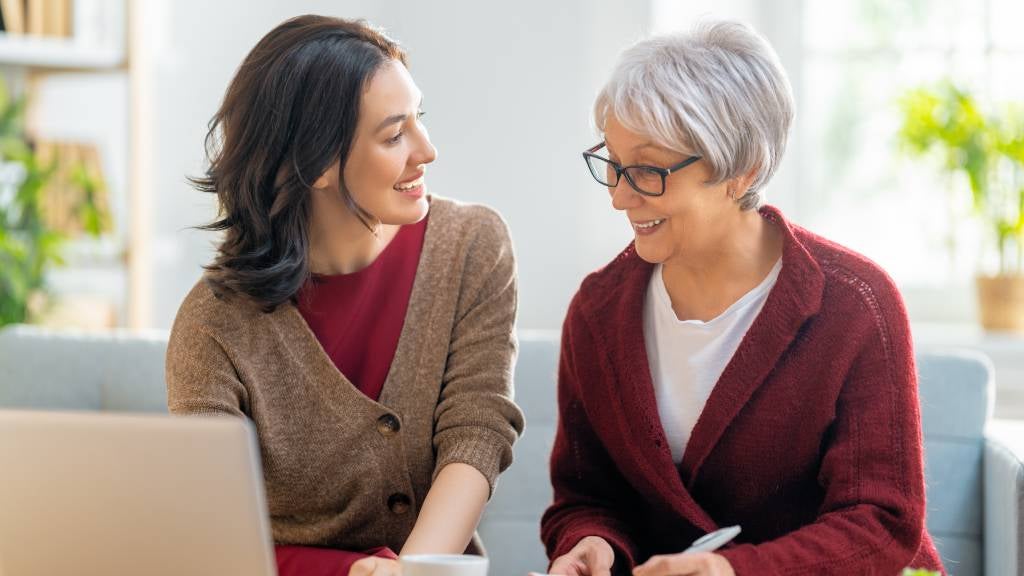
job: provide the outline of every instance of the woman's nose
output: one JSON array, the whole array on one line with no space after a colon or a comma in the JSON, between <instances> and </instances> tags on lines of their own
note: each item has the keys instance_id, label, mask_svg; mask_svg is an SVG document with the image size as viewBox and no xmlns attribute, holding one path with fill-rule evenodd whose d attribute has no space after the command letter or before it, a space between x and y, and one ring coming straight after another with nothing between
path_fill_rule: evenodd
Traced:
<instances>
[{"instance_id":1,"label":"woman's nose","mask_svg":"<svg viewBox=\"0 0 1024 576\"><path fill-rule=\"evenodd\" d=\"M437 151L430 141L426 128L421 125L419 132L418 144L412 156L412 162L418 165L431 163L437 159Z\"/></svg>"},{"instance_id":2,"label":"woman's nose","mask_svg":"<svg viewBox=\"0 0 1024 576\"><path fill-rule=\"evenodd\" d=\"M643 197L633 189L623 176L615 187L609 187L609 191L612 201L612 206L617 210L624 210L636 207L643 202Z\"/></svg>"},{"instance_id":3,"label":"woman's nose","mask_svg":"<svg viewBox=\"0 0 1024 576\"><path fill-rule=\"evenodd\" d=\"M432 162L436 160L437 156L437 151L436 149L429 140L426 140L424 148L421 152L421 156L418 163L421 164L427 164Z\"/></svg>"}]
</instances>

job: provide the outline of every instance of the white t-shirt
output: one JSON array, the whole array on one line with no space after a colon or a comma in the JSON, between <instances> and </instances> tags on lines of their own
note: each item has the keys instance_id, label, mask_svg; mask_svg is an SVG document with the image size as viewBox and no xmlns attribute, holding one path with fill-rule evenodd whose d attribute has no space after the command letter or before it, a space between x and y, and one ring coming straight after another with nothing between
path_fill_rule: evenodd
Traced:
<instances>
[{"instance_id":1,"label":"white t-shirt","mask_svg":"<svg viewBox=\"0 0 1024 576\"><path fill-rule=\"evenodd\" d=\"M675 314L662 275L663 265L657 265L650 280L645 301L643 322L645 343L660 418L675 462L681 462L685 448L694 427L716 383L763 306L780 273L782 263L780 259L761 283L743 296L717 317L706 322L695 320L680 321Z\"/></svg>"}]
</instances>

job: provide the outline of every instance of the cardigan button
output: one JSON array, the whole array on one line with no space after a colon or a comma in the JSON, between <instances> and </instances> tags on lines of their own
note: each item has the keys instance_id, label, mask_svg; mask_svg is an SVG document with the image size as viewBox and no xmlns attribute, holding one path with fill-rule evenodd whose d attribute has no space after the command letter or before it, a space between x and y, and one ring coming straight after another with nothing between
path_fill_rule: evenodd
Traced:
<instances>
[{"instance_id":1,"label":"cardigan button","mask_svg":"<svg viewBox=\"0 0 1024 576\"><path fill-rule=\"evenodd\" d=\"M392 513L398 515L405 514L411 506L411 499L406 495L402 493L393 493L388 499L388 506Z\"/></svg>"},{"instance_id":2,"label":"cardigan button","mask_svg":"<svg viewBox=\"0 0 1024 576\"><path fill-rule=\"evenodd\" d=\"M379 418L377 422L377 429L378 433L385 437L390 436L396 433L400 430L401 426L399 419L391 414L385 414Z\"/></svg>"}]
</instances>

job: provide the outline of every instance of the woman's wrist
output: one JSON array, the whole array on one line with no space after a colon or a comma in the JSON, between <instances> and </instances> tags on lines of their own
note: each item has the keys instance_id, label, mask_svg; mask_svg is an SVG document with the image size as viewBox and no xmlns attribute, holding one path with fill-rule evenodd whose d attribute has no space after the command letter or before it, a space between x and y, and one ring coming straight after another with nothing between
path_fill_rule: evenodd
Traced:
<instances>
[{"instance_id":1,"label":"woman's wrist","mask_svg":"<svg viewBox=\"0 0 1024 576\"><path fill-rule=\"evenodd\" d=\"M413 529L401 551L402 555L421 553L447 553L456 554L464 552L472 539L490 491L489 483L482 473L467 464L453 463L444 467L438 474L426 497Z\"/></svg>"}]
</instances>

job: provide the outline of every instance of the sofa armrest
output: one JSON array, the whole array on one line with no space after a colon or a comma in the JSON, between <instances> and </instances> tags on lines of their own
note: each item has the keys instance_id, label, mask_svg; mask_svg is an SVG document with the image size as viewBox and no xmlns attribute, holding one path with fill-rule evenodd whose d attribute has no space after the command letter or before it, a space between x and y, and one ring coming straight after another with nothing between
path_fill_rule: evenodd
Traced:
<instances>
[{"instance_id":1,"label":"sofa armrest","mask_svg":"<svg viewBox=\"0 0 1024 576\"><path fill-rule=\"evenodd\" d=\"M1024 421L993 420L987 425L984 458L984 526L983 530L984 544L984 570L987 575L1024 574L1024 558L1021 553L1024 548L1024 470Z\"/></svg>"}]
</instances>

